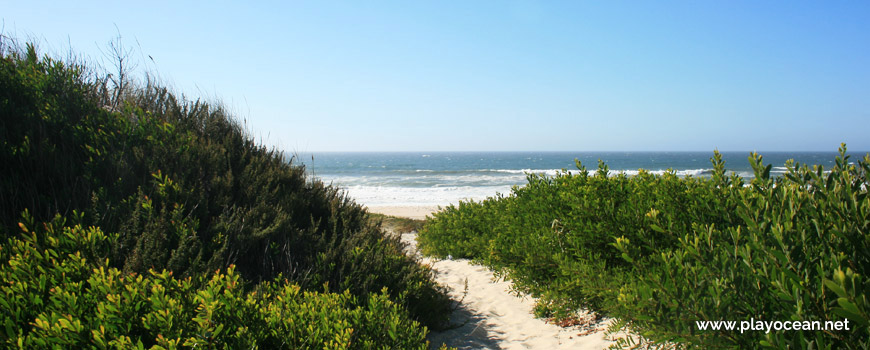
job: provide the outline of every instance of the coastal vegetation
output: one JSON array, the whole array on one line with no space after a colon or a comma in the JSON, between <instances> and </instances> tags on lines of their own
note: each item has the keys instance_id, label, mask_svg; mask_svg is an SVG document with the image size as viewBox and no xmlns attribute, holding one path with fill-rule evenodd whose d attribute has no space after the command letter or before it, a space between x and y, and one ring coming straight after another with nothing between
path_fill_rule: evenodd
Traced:
<instances>
[{"instance_id":1,"label":"coastal vegetation","mask_svg":"<svg viewBox=\"0 0 870 350\"><path fill-rule=\"evenodd\" d=\"M432 271L404 253L399 238L385 234L375 219L341 191L306 175L305 169L276 151L257 144L221 105L183 99L151 80L134 82L123 68L124 54L117 56L119 70L111 74L73 59L60 60L39 54L33 45L20 46L7 37L0 37L0 163L4 166L0 186L0 343L4 347L137 348L426 348L426 328L443 326L450 308L449 300L433 279Z\"/></svg>"},{"instance_id":2,"label":"coastal vegetation","mask_svg":"<svg viewBox=\"0 0 870 350\"><path fill-rule=\"evenodd\" d=\"M389 232L400 233L419 232L422 228L426 220L415 219L377 213L369 213L370 219L379 224L383 229Z\"/></svg>"},{"instance_id":3,"label":"coastal vegetation","mask_svg":"<svg viewBox=\"0 0 870 350\"><path fill-rule=\"evenodd\" d=\"M620 339L617 346L648 346L654 348L704 348L865 349L870 346L870 198L868 194L870 155L853 161L843 145L832 169L789 162L784 177L770 177L771 165L765 165L761 156L752 152L749 158L755 176L748 180L727 172L720 153L712 155L713 172L709 177L680 177L671 172L658 175L642 171L635 177L612 173L602 161L593 173L577 162L577 171L564 171L555 176L527 175L528 183L507 193L481 201L464 201L436 213L426 223L417 240L424 255L469 258L493 269L497 274L512 281L516 290L538 298L536 313L540 316L568 317L583 307L617 319L612 331L623 329L639 336ZM699 329L697 321L821 321L849 321L849 330L755 330Z\"/></svg>"}]
</instances>

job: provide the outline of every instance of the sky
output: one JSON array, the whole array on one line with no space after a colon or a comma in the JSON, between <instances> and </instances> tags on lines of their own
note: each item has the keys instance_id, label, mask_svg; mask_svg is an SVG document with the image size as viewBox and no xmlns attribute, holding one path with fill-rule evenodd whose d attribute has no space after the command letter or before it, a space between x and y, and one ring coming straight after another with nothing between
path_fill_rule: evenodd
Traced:
<instances>
[{"instance_id":1,"label":"sky","mask_svg":"<svg viewBox=\"0 0 870 350\"><path fill-rule=\"evenodd\" d=\"M37 42L43 53L64 56L69 50L97 61L104 58L108 42L120 35L124 45L135 50L138 71L150 71L180 95L225 103L257 141L289 152L352 151L708 151L835 151L842 141L853 151L870 151L870 1L287 1L263 2L185 1L0 1L3 35Z\"/></svg>"}]
</instances>

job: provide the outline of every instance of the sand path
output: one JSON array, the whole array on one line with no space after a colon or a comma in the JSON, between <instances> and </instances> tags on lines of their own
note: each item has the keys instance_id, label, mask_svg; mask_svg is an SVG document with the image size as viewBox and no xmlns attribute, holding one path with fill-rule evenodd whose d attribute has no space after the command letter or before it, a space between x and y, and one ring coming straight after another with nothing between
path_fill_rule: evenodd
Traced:
<instances>
[{"instance_id":1,"label":"sand path","mask_svg":"<svg viewBox=\"0 0 870 350\"><path fill-rule=\"evenodd\" d=\"M441 332L433 332L428 336L433 348L437 348L442 343L461 349L605 349L613 342L605 338L603 330L606 326L607 321L595 325L579 326L563 328L535 318L532 312L534 301L528 297L518 297L510 293L510 282L495 281L492 272L484 267L470 264L467 259L439 260L422 258L422 263L431 265L437 273L436 280L449 288L451 297L455 302L461 300L451 318L451 324L459 327ZM416 255L416 233L402 234L402 241L409 243L409 253Z\"/></svg>"}]
</instances>

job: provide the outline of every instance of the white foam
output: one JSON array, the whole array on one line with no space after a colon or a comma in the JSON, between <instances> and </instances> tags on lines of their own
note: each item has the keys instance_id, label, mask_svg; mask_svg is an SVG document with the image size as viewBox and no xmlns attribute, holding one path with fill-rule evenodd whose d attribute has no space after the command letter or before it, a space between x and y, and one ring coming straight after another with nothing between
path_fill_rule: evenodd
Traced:
<instances>
[{"instance_id":1,"label":"white foam","mask_svg":"<svg viewBox=\"0 0 870 350\"><path fill-rule=\"evenodd\" d=\"M560 169L482 169L478 170L453 172L440 172L428 170L417 170L413 173L398 173L385 175L343 176L326 176L321 178L326 182L342 188L359 203L370 206L444 206L457 203L461 200L481 200L494 196L498 193L509 194L513 185L521 186L527 184L526 173L540 174L552 177L564 171ZM690 169L674 171L677 176L701 176L710 173L711 169ZM621 173L631 176L637 175L639 170L611 170L607 176L614 176ZM654 174L664 174L668 170L650 170ZM568 173L577 174L579 170L569 170Z\"/></svg>"},{"instance_id":2,"label":"white foam","mask_svg":"<svg viewBox=\"0 0 870 350\"><path fill-rule=\"evenodd\" d=\"M484 170L477 170L483 172L495 172L499 173L522 174L530 173L537 174L544 174L550 176L554 176L563 171L560 169L521 169L517 170L513 169L488 169Z\"/></svg>"},{"instance_id":3,"label":"white foam","mask_svg":"<svg viewBox=\"0 0 870 350\"><path fill-rule=\"evenodd\" d=\"M566 172L564 169L523 169L519 170L507 169L489 169L487 170L478 170L484 172L493 172L517 174L525 174L530 173L537 174L541 174L549 176L556 176L557 174ZM694 169L678 170L672 171L679 176L699 176L709 174L713 169L700 168L702 169ZM634 176L639 174L639 170L629 170L623 169L619 170L609 169L608 176L623 173L629 176ZM657 170L645 170L648 172L653 174L662 175L670 170L665 169L659 169ZM576 174L580 171L575 169L566 171L571 174ZM587 169L590 174L596 173L597 169Z\"/></svg>"},{"instance_id":4,"label":"white foam","mask_svg":"<svg viewBox=\"0 0 870 350\"><path fill-rule=\"evenodd\" d=\"M439 174L421 173L418 175L406 175L400 174L385 176L338 176L334 177L326 176L320 178L327 183L332 183L339 186L354 186L361 185L390 187L388 186L403 187L440 187L463 186L499 186L521 184L526 182L525 174L492 175L494 174Z\"/></svg>"},{"instance_id":5,"label":"white foam","mask_svg":"<svg viewBox=\"0 0 870 350\"><path fill-rule=\"evenodd\" d=\"M460 200L482 200L500 193L507 194L511 191L511 186L462 186L421 188L405 187L371 186L349 186L343 187L350 197L354 198L356 202L369 206L446 206L450 204L458 204Z\"/></svg>"},{"instance_id":6,"label":"white foam","mask_svg":"<svg viewBox=\"0 0 870 350\"><path fill-rule=\"evenodd\" d=\"M688 169L686 170L678 170L672 171L675 175L680 176L692 176L696 177L710 173L713 169ZM611 175L613 173L624 173L629 176L634 176L639 174L639 170L611 170L608 175ZM652 174L661 175L665 174L669 170L647 170L647 172Z\"/></svg>"}]
</instances>

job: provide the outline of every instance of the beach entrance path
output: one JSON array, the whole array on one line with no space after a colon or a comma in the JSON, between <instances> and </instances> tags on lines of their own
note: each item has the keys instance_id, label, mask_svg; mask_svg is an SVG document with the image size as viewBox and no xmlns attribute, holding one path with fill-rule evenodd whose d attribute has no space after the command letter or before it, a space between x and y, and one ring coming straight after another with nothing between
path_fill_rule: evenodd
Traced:
<instances>
[{"instance_id":1,"label":"beach entrance path","mask_svg":"<svg viewBox=\"0 0 870 350\"><path fill-rule=\"evenodd\" d=\"M422 258L421 262L432 266L437 273L436 280L450 289L450 297L458 304L449 321L456 327L440 332L431 332L429 336L432 348L436 348L443 343L461 349L604 349L613 343L603 335L609 321L591 324L584 324L564 328L534 317L532 310L535 302L529 296L519 297L510 292L510 282L495 280L493 273L483 266L472 265L467 259L439 260ZM416 250L416 233L406 233L401 235L403 241L409 244L408 253L419 254Z\"/></svg>"}]
</instances>

